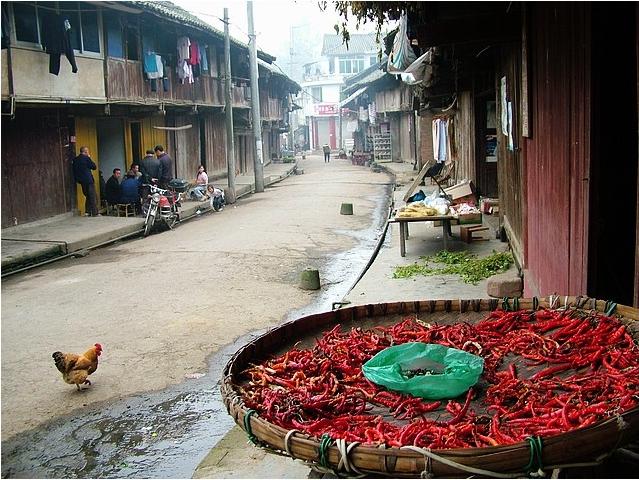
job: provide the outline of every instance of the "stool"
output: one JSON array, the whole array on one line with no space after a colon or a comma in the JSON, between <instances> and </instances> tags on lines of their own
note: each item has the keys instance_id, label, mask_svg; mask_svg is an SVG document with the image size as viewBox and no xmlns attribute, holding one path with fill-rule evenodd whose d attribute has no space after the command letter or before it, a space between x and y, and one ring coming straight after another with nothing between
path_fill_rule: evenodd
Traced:
<instances>
[{"instance_id":1,"label":"stool","mask_svg":"<svg viewBox=\"0 0 639 480\"><path fill-rule=\"evenodd\" d=\"M116 209L116 213L118 217L122 216L127 217L131 216L135 216L135 204L117 204Z\"/></svg>"},{"instance_id":2,"label":"stool","mask_svg":"<svg viewBox=\"0 0 639 480\"><path fill-rule=\"evenodd\" d=\"M476 241L488 240L488 239L476 237L473 236L473 233L482 231L486 231L490 228L479 225L475 226L460 226L460 237L464 242L469 243Z\"/></svg>"}]
</instances>

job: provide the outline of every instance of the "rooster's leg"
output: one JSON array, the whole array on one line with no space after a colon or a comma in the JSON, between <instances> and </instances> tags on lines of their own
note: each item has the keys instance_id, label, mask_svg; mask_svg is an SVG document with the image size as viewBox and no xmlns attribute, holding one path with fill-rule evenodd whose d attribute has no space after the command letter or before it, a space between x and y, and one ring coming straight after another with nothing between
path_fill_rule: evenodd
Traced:
<instances>
[{"instance_id":1,"label":"rooster's leg","mask_svg":"<svg viewBox=\"0 0 639 480\"><path fill-rule=\"evenodd\" d=\"M76 384L77 390L80 391L81 389L79 384Z\"/></svg>"}]
</instances>

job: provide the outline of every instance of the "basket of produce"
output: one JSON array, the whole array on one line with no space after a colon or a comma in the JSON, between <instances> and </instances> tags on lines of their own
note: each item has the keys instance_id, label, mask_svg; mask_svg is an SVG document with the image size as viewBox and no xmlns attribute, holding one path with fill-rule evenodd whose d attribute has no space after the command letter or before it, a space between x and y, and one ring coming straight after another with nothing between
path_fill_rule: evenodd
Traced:
<instances>
[{"instance_id":1,"label":"basket of produce","mask_svg":"<svg viewBox=\"0 0 639 480\"><path fill-rule=\"evenodd\" d=\"M597 464L639 435L639 348L635 340L639 310L591 298L554 296L546 299L460 300L415 301L359 306L307 316L281 325L250 342L233 356L223 372L222 395L228 411L256 445L307 462L312 468L340 475L381 475L397 477L481 475L502 478L547 472L573 464Z\"/></svg>"}]
</instances>

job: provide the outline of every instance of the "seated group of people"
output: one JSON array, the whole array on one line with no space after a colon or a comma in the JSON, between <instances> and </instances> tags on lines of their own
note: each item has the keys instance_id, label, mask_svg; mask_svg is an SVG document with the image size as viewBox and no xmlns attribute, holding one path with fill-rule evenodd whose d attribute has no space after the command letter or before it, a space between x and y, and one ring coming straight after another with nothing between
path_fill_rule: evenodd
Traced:
<instances>
[{"instance_id":1,"label":"seated group of people","mask_svg":"<svg viewBox=\"0 0 639 480\"><path fill-rule=\"evenodd\" d=\"M105 199L109 205L126 204L134 204L137 212L141 212L141 199L145 193L145 189L143 185L148 182L157 181L157 177L161 176L161 168L159 162L153 155L154 152L149 150L146 157L141 162L144 169L145 173L140 171L140 164L134 163L126 173L125 177L121 182L122 172L120 168L113 169L113 174L106 183L105 190ZM204 201L213 196L214 191L214 187L208 184L209 180L204 165L199 165L194 185L189 192L189 198L198 201ZM161 188L167 188L167 185L161 185Z\"/></svg>"},{"instance_id":2,"label":"seated group of people","mask_svg":"<svg viewBox=\"0 0 639 480\"><path fill-rule=\"evenodd\" d=\"M139 165L135 164L126 173L125 178L120 182L122 174L120 167L113 169L113 174L106 183L105 199L109 205L126 204L135 204L137 212L140 210L141 202L141 194L140 189L142 185L142 174L139 170Z\"/></svg>"}]
</instances>

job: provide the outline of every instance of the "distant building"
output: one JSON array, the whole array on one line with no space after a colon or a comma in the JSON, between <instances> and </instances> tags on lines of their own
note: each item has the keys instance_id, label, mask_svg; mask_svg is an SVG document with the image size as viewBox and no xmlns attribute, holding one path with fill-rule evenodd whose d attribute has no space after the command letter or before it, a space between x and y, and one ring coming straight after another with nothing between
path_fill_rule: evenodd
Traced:
<instances>
[{"instance_id":1,"label":"distant building","mask_svg":"<svg viewBox=\"0 0 639 480\"><path fill-rule=\"evenodd\" d=\"M342 135L339 134L339 110L338 105L341 99L341 89L345 79L360 72L377 63L377 55L378 47L375 41L375 34L352 34L348 46L344 43L341 35L324 34L321 57L304 65L304 76L302 84L303 113L304 119L300 119L300 123L307 125L309 129L310 148L315 150L325 144L329 144L332 149L340 148L339 141L346 139L346 126L342 123Z\"/></svg>"}]
</instances>

